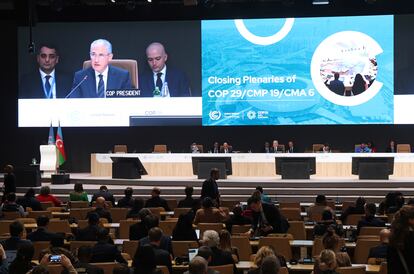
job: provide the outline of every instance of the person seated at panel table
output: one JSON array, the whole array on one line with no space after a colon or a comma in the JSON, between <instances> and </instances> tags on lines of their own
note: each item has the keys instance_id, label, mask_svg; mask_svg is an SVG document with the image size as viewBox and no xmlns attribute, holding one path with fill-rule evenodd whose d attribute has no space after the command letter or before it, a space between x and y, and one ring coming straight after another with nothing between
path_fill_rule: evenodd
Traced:
<instances>
[{"instance_id":1,"label":"person seated at panel table","mask_svg":"<svg viewBox=\"0 0 414 274\"><path fill-rule=\"evenodd\" d=\"M329 144L325 143L320 149L319 151L325 153L331 153L331 148Z\"/></svg>"},{"instance_id":2,"label":"person seated at panel table","mask_svg":"<svg viewBox=\"0 0 414 274\"><path fill-rule=\"evenodd\" d=\"M232 146L231 146L226 142L224 142L222 146L220 148L220 153L231 153L232 151Z\"/></svg>"},{"instance_id":3,"label":"person seated at panel table","mask_svg":"<svg viewBox=\"0 0 414 274\"><path fill-rule=\"evenodd\" d=\"M201 153L201 150L200 152L198 145L197 147L197 143L193 142L190 147L190 152L193 153Z\"/></svg>"},{"instance_id":4,"label":"person seated at panel table","mask_svg":"<svg viewBox=\"0 0 414 274\"><path fill-rule=\"evenodd\" d=\"M218 142L214 142L213 145L211 152L214 153L220 153L220 146Z\"/></svg>"},{"instance_id":5,"label":"person seated at panel table","mask_svg":"<svg viewBox=\"0 0 414 274\"><path fill-rule=\"evenodd\" d=\"M377 150L373 142L372 141L368 141L367 144L367 146L371 151L373 153L377 152Z\"/></svg>"},{"instance_id":6,"label":"person seated at panel table","mask_svg":"<svg viewBox=\"0 0 414 274\"><path fill-rule=\"evenodd\" d=\"M285 152L283 150L283 146L279 144L278 140L273 140L272 145L270 148L270 152L273 153L281 153Z\"/></svg>"},{"instance_id":7,"label":"person seated at panel table","mask_svg":"<svg viewBox=\"0 0 414 274\"><path fill-rule=\"evenodd\" d=\"M264 145L263 152L266 153L270 153L271 151L270 143L269 142L265 142Z\"/></svg>"},{"instance_id":8,"label":"person seated at panel table","mask_svg":"<svg viewBox=\"0 0 414 274\"><path fill-rule=\"evenodd\" d=\"M288 147L286 151L288 153L294 153L298 152L294 146L293 140L292 142L291 139L288 143Z\"/></svg>"},{"instance_id":9,"label":"person seated at panel table","mask_svg":"<svg viewBox=\"0 0 414 274\"><path fill-rule=\"evenodd\" d=\"M356 153L371 153L371 149L367 146L367 143L363 142L361 142L360 146L356 147L355 150Z\"/></svg>"},{"instance_id":10,"label":"person seated at panel table","mask_svg":"<svg viewBox=\"0 0 414 274\"><path fill-rule=\"evenodd\" d=\"M397 152L396 145L395 141L394 140L390 140L388 145L385 151L391 153L395 153Z\"/></svg>"}]
</instances>

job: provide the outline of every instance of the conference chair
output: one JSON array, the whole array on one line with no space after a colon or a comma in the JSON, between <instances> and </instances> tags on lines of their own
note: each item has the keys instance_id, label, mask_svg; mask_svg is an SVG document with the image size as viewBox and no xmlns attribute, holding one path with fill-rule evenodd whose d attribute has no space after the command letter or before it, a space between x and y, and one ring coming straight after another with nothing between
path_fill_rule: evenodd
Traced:
<instances>
[{"instance_id":1,"label":"conference chair","mask_svg":"<svg viewBox=\"0 0 414 274\"><path fill-rule=\"evenodd\" d=\"M240 201L238 200L223 200L219 202L222 207L226 207L230 209L228 210L233 210L234 207L238 204L239 204Z\"/></svg>"},{"instance_id":2,"label":"conference chair","mask_svg":"<svg viewBox=\"0 0 414 274\"><path fill-rule=\"evenodd\" d=\"M55 233L62 232L67 234L71 234L71 228L69 223L68 220L50 220L49 224L48 225L48 230Z\"/></svg>"},{"instance_id":3,"label":"conference chair","mask_svg":"<svg viewBox=\"0 0 414 274\"><path fill-rule=\"evenodd\" d=\"M226 264L228 265L213 266L209 266L208 268L219 272L221 274L233 274L233 264Z\"/></svg>"},{"instance_id":4,"label":"conference chair","mask_svg":"<svg viewBox=\"0 0 414 274\"><path fill-rule=\"evenodd\" d=\"M411 151L411 145L409 144L397 144L396 150L397 148L397 153L410 153Z\"/></svg>"},{"instance_id":5,"label":"conference chair","mask_svg":"<svg viewBox=\"0 0 414 274\"><path fill-rule=\"evenodd\" d=\"M10 231L9 230L9 225L15 220L1 220L0 223L0 236L5 236L9 235Z\"/></svg>"},{"instance_id":6,"label":"conference chair","mask_svg":"<svg viewBox=\"0 0 414 274\"><path fill-rule=\"evenodd\" d=\"M280 209L287 208L296 208L301 209L300 202L279 202L279 207Z\"/></svg>"},{"instance_id":7,"label":"conference chair","mask_svg":"<svg viewBox=\"0 0 414 274\"><path fill-rule=\"evenodd\" d=\"M281 267L279 270L278 274L289 274L288 268L286 267Z\"/></svg>"},{"instance_id":8,"label":"conference chair","mask_svg":"<svg viewBox=\"0 0 414 274\"><path fill-rule=\"evenodd\" d=\"M36 219L32 218L17 218L16 220L22 223L23 224L36 224Z\"/></svg>"},{"instance_id":9,"label":"conference chair","mask_svg":"<svg viewBox=\"0 0 414 274\"><path fill-rule=\"evenodd\" d=\"M368 257L370 249L380 244L380 240L377 238L361 238L357 240L355 250L354 249L353 263L360 264L366 264L368 260Z\"/></svg>"},{"instance_id":10,"label":"conference chair","mask_svg":"<svg viewBox=\"0 0 414 274\"><path fill-rule=\"evenodd\" d=\"M53 202L40 202L42 209L43 210L47 210L48 207L50 207L54 206Z\"/></svg>"},{"instance_id":11,"label":"conference chair","mask_svg":"<svg viewBox=\"0 0 414 274\"><path fill-rule=\"evenodd\" d=\"M355 202L353 201L343 201L342 204L342 212L346 212L344 211L349 208L351 206L355 206Z\"/></svg>"},{"instance_id":12,"label":"conference chair","mask_svg":"<svg viewBox=\"0 0 414 274\"><path fill-rule=\"evenodd\" d=\"M246 224L248 225L232 225L231 231L232 235L237 235L248 232L251 227L251 224Z\"/></svg>"},{"instance_id":13,"label":"conference chair","mask_svg":"<svg viewBox=\"0 0 414 274\"><path fill-rule=\"evenodd\" d=\"M47 216L50 220L52 217L52 213L49 211L33 211L29 212L27 216L28 218L32 218L36 219L40 216Z\"/></svg>"},{"instance_id":14,"label":"conference chair","mask_svg":"<svg viewBox=\"0 0 414 274\"><path fill-rule=\"evenodd\" d=\"M71 208L70 211L69 215L71 218L75 218L77 220L82 220L86 219L87 213L90 211L94 210L94 208L89 208L90 207L86 208Z\"/></svg>"},{"instance_id":15,"label":"conference chair","mask_svg":"<svg viewBox=\"0 0 414 274\"><path fill-rule=\"evenodd\" d=\"M380 270L379 270L378 274L386 274L388 273L387 268L387 262L385 261L386 262L382 262L380 266Z\"/></svg>"},{"instance_id":16,"label":"conference chair","mask_svg":"<svg viewBox=\"0 0 414 274\"><path fill-rule=\"evenodd\" d=\"M8 220L14 220L23 216L20 215L20 212L16 211L12 211L10 212L3 212L3 219Z\"/></svg>"},{"instance_id":17,"label":"conference chair","mask_svg":"<svg viewBox=\"0 0 414 274\"><path fill-rule=\"evenodd\" d=\"M77 252L78 248L82 246L93 247L98 242L94 241L71 241L70 244L70 251L75 254L77 254Z\"/></svg>"},{"instance_id":18,"label":"conference chair","mask_svg":"<svg viewBox=\"0 0 414 274\"><path fill-rule=\"evenodd\" d=\"M173 217L176 218L177 218L182 214L186 214L192 209L190 208L176 208L174 209L174 213Z\"/></svg>"},{"instance_id":19,"label":"conference chair","mask_svg":"<svg viewBox=\"0 0 414 274\"><path fill-rule=\"evenodd\" d=\"M313 144L312 147L312 152L314 153L322 151L320 150L325 146L322 144Z\"/></svg>"},{"instance_id":20,"label":"conference chair","mask_svg":"<svg viewBox=\"0 0 414 274\"><path fill-rule=\"evenodd\" d=\"M359 234L359 236L366 236L364 235L373 236L377 236L379 237L380 232L382 229L386 229L386 227L372 227L364 226L366 227L361 227Z\"/></svg>"},{"instance_id":21,"label":"conference chair","mask_svg":"<svg viewBox=\"0 0 414 274\"><path fill-rule=\"evenodd\" d=\"M118 223L122 220L125 220L129 210L129 208L110 208L109 211L111 214L112 218L112 222L114 223Z\"/></svg>"},{"instance_id":22,"label":"conference chair","mask_svg":"<svg viewBox=\"0 0 414 274\"><path fill-rule=\"evenodd\" d=\"M315 237L312 249L312 257L316 257L319 256L322 250L325 249L323 245L322 238L323 237ZM343 238L339 238L339 240L337 250L334 251L338 252L339 251L341 247L345 246L345 239Z\"/></svg>"},{"instance_id":23,"label":"conference chair","mask_svg":"<svg viewBox=\"0 0 414 274\"><path fill-rule=\"evenodd\" d=\"M200 238L202 238L204 231L211 230L213 230L219 233L224 227L224 224L222 223L198 223L197 227L200 231Z\"/></svg>"},{"instance_id":24,"label":"conference chair","mask_svg":"<svg viewBox=\"0 0 414 274\"><path fill-rule=\"evenodd\" d=\"M64 267L60 264L48 264L46 267L48 271L49 274L61 274L64 269Z\"/></svg>"},{"instance_id":25,"label":"conference chair","mask_svg":"<svg viewBox=\"0 0 414 274\"><path fill-rule=\"evenodd\" d=\"M116 153L127 153L127 145L114 145L114 149L113 152Z\"/></svg>"},{"instance_id":26,"label":"conference chair","mask_svg":"<svg viewBox=\"0 0 414 274\"><path fill-rule=\"evenodd\" d=\"M155 146L154 144L153 153L167 153L167 145L163 144L156 144Z\"/></svg>"},{"instance_id":27,"label":"conference chair","mask_svg":"<svg viewBox=\"0 0 414 274\"><path fill-rule=\"evenodd\" d=\"M74 209L81 208L89 208L89 202L87 201L71 201L68 203L70 208L72 209L70 210Z\"/></svg>"},{"instance_id":28,"label":"conference chair","mask_svg":"<svg viewBox=\"0 0 414 274\"><path fill-rule=\"evenodd\" d=\"M130 226L139 222L138 220L128 219L126 220L121 220L120 222L119 231L119 235L120 239L129 239L129 232Z\"/></svg>"},{"instance_id":29,"label":"conference chair","mask_svg":"<svg viewBox=\"0 0 414 274\"><path fill-rule=\"evenodd\" d=\"M300 221L302 220L301 215L301 209L299 208L282 208L281 207L280 212L288 221Z\"/></svg>"},{"instance_id":30,"label":"conference chair","mask_svg":"<svg viewBox=\"0 0 414 274\"><path fill-rule=\"evenodd\" d=\"M136 252L139 246L139 241L135 240L137 241L123 241L122 248L122 253L127 253L132 258L134 258Z\"/></svg>"},{"instance_id":31,"label":"conference chair","mask_svg":"<svg viewBox=\"0 0 414 274\"><path fill-rule=\"evenodd\" d=\"M293 235L294 240L306 240L306 232L305 225L303 221L289 221L289 225L288 233Z\"/></svg>"},{"instance_id":32,"label":"conference chair","mask_svg":"<svg viewBox=\"0 0 414 274\"><path fill-rule=\"evenodd\" d=\"M177 199L166 199L166 201L170 209L173 210L176 208L178 204Z\"/></svg>"},{"instance_id":33,"label":"conference chair","mask_svg":"<svg viewBox=\"0 0 414 274\"><path fill-rule=\"evenodd\" d=\"M204 152L203 147L203 145L197 145L198 150L201 154L202 153Z\"/></svg>"},{"instance_id":34,"label":"conference chair","mask_svg":"<svg viewBox=\"0 0 414 274\"><path fill-rule=\"evenodd\" d=\"M159 228L161 228L164 234L168 236L172 236L173 231L176 225L178 219L169 219L165 221L160 221L159 224Z\"/></svg>"},{"instance_id":35,"label":"conference chair","mask_svg":"<svg viewBox=\"0 0 414 274\"><path fill-rule=\"evenodd\" d=\"M33 241L34 252L33 259L37 260L38 258L39 260L42 258L39 258L40 254L41 254L42 250L49 248L50 244L50 241L35 241L34 243Z\"/></svg>"},{"instance_id":36,"label":"conference chair","mask_svg":"<svg viewBox=\"0 0 414 274\"><path fill-rule=\"evenodd\" d=\"M53 207L49 207L48 206L47 211L52 212L62 212L66 209L64 207L60 207L52 206Z\"/></svg>"},{"instance_id":37,"label":"conference chair","mask_svg":"<svg viewBox=\"0 0 414 274\"><path fill-rule=\"evenodd\" d=\"M161 212L163 212L166 210L162 207L150 207L148 208L151 212L151 213L159 218L161 217Z\"/></svg>"},{"instance_id":38,"label":"conference chair","mask_svg":"<svg viewBox=\"0 0 414 274\"><path fill-rule=\"evenodd\" d=\"M259 239L258 247L259 249L263 246L269 246L273 247L277 254L279 254L285 257L285 259L289 261L292 257L292 249L290 245L290 241L291 240L286 237L285 238L279 237L264 237Z\"/></svg>"},{"instance_id":39,"label":"conference chair","mask_svg":"<svg viewBox=\"0 0 414 274\"><path fill-rule=\"evenodd\" d=\"M120 265L119 263L115 262L101 262L97 263L92 263L90 264L99 268L103 269L104 273L105 274L112 274L114 268Z\"/></svg>"},{"instance_id":40,"label":"conference chair","mask_svg":"<svg viewBox=\"0 0 414 274\"><path fill-rule=\"evenodd\" d=\"M231 239L231 246L234 247L238 248L238 253L240 261L249 261L252 254L252 248L250 244L249 238L246 236L232 236Z\"/></svg>"},{"instance_id":41,"label":"conference chair","mask_svg":"<svg viewBox=\"0 0 414 274\"><path fill-rule=\"evenodd\" d=\"M345 221L346 221L345 224L348 225L357 225L360 220L366 215L364 214L352 214L348 215Z\"/></svg>"},{"instance_id":42,"label":"conference chair","mask_svg":"<svg viewBox=\"0 0 414 274\"><path fill-rule=\"evenodd\" d=\"M131 78L131 83L133 88L137 88L139 87L138 78L138 67L137 62L136 60L128 59L113 59L108 63L111 65L115 67L121 68L126 70L130 72L129 73ZM91 67L91 62L92 61L88 60L83 62L83 69L85 69Z\"/></svg>"},{"instance_id":43,"label":"conference chair","mask_svg":"<svg viewBox=\"0 0 414 274\"><path fill-rule=\"evenodd\" d=\"M174 257L185 256L189 255L188 254L188 249L194 249L199 247L199 245L197 241L173 241L171 242L172 246L172 249Z\"/></svg>"},{"instance_id":44,"label":"conference chair","mask_svg":"<svg viewBox=\"0 0 414 274\"><path fill-rule=\"evenodd\" d=\"M355 266L343 267L339 267L335 270L340 274L364 274L366 273L366 269L365 265L361 265L363 266Z\"/></svg>"}]
</instances>

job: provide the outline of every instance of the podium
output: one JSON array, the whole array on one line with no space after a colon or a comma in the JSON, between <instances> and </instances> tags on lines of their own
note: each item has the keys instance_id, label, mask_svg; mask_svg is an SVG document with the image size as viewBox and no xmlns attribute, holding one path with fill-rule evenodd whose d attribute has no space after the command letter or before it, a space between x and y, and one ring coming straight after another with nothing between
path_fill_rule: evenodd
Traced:
<instances>
[{"instance_id":1,"label":"podium","mask_svg":"<svg viewBox=\"0 0 414 274\"><path fill-rule=\"evenodd\" d=\"M147 175L147 172L138 157L119 157L114 156L110 157L113 163L112 164L112 178L117 179L140 179L142 174L143 175Z\"/></svg>"},{"instance_id":2,"label":"podium","mask_svg":"<svg viewBox=\"0 0 414 274\"><path fill-rule=\"evenodd\" d=\"M205 179L210 177L210 173L212 168L217 168L219 171L219 179L227 179L227 175L232 175L232 166L231 157L192 157L192 166L194 175L198 175L198 179Z\"/></svg>"},{"instance_id":3,"label":"podium","mask_svg":"<svg viewBox=\"0 0 414 274\"><path fill-rule=\"evenodd\" d=\"M310 179L310 175L316 173L316 162L315 157L275 157L275 164L276 174L280 174L282 177L282 179Z\"/></svg>"},{"instance_id":4,"label":"podium","mask_svg":"<svg viewBox=\"0 0 414 274\"><path fill-rule=\"evenodd\" d=\"M27 166L21 167L16 167L14 173L16 177L16 186L19 187L37 187L41 185L41 178L40 174L39 165L31 165Z\"/></svg>"},{"instance_id":5,"label":"podium","mask_svg":"<svg viewBox=\"0 0 414 274\"><path fill-rule=\"evenodd\" d=\"M56 170L58 166L58 163L57 150L55 145L40 145L40 171L43 171L43 177L51 177L52 174L56 173Z\"/></svg>"},{"instance_id":6,"label":"podium","mask_svg":"<svg viewBox=\"0 0 414 274\"><path fill-rule=\"evenodd\" d=\"M393 175L394 165L394 157L352 157L352 174L359 176L359 179L378 180L389 180L389 175Z\"/></svg>"}]
</instances>

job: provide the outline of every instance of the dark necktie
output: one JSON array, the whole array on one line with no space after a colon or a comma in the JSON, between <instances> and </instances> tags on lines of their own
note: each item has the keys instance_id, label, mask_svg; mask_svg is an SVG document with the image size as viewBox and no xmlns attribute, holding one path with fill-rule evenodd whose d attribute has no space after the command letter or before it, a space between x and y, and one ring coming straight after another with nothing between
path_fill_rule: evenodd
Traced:
<instances>
[{"instance_id":1,"label":"dark necktie","mask_svg":"<svg viewBox=\"0 0 414 274\"><path fill-rule=\"evenodd\" d=\"M51 85L49 81L51 77L50 75L46 75L45 78L45 86L46 96L47 98L51 98L53 97L51 93Z\"/></svg>"},{"instance_id":2,"label":"dark necktie","mask_svg":"<svg viewBox=\"0 0 414 274\"><path fill-rule=\"evenodd\" d=\"M162 86L162 80L161 78L162 74L161 72L157 73L156 86L157 87L158 87L161 92Z\"/></svg>"},{"instance_id":3,"label":"dark necktie","mask_svg":"<svg viewBox=\"0 0 414 274\"><path fill-rule=\"evenodd\" d=\"M103 75L101 74L97 75L99 76L98 89L97 97L102 98L106 97L104 95L104 86Z\"/></svg>"}]
</instances>

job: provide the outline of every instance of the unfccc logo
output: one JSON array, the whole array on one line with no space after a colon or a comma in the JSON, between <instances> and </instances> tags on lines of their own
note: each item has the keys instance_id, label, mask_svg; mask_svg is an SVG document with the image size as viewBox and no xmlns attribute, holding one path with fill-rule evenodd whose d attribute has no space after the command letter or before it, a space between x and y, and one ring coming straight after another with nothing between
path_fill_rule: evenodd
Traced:
<instances>
[{"instance_id":1,"label":"unfccc logo","mask_svg":"<svg viewBox=\"0 0 414 274\"><path fill-rule=\"evenodd\" d=\"M209 114L210 119L213 120L219 120L221 117L221 112L216 110L212 111L210 111Z\"/></svg>"},{"instance_id":2,"label":"unfccc logo","mask_svg":"<svg viewBox=\"0 0 414 274\"><path fill-rule=\"evenodd\" d=\"M277 32L273 35L269 36L258 36L251 33L246 27L242 19L238 19L234 20L235 24L236 27L239 32L245 39L254 44L265 46L274 44L282 40L289 33L293 26L294 22L294 18L286 18L285 22L282 28Z\"/></svg>"}]
</instances>

